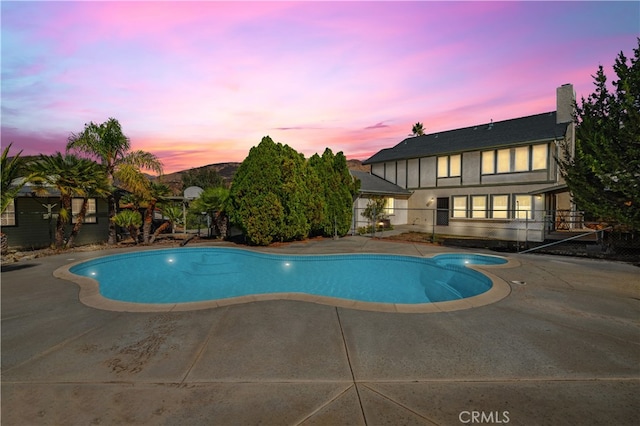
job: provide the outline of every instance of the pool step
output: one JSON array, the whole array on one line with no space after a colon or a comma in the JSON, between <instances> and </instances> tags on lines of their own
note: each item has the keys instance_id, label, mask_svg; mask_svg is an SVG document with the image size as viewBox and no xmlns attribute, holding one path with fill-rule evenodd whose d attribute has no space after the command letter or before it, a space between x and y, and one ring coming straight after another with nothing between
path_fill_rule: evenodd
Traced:
<instances>
[{"instance_id":1,"label":"pool step","mask_svg":"<svg viewBox=\"0 0 640 426\"><path fill-rule=\"evenodd\" d=\"M427 285L425 288L425 295L431 302L435 302L462 299L463 297L461 293L446 282L441 280L435 279L432 283Z\"/></svg>"}]
</instances>

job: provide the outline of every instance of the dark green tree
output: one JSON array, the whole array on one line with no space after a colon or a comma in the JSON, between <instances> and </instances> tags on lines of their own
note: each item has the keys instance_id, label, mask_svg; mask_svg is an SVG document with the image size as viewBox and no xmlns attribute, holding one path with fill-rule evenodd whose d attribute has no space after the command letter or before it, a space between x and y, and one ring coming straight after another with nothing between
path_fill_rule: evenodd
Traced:
<instances>
[{"instance_id":1,"label":"dark green tree","mask_svg":"<svg viewBox=\"0 0 640 426\"><path fill-rule=\"evenodd\" d=\"M312 191L306 178L310 172L303 156L288 146L273 141L266 135L258 146L252 148L246 158L237 170L230 192L227 208L231 222L239 226L243 231L249 243L259 245L267 245L274 241L290 241L307 237L311 228L310 219L313 215L310 210L313 203Z\"/></svg>"},{"instance_id":2,"label":"dark green tree","mask_svg":"<svg viewBox=\"0 0 640 426\"><path fill-rule=\"evenodd\" d=\"M318 221L314 222L312 233L329 237L346 235L351 227L353 210L353 198L358 189L357 182L351 177L348 167L346 158L341 151L335 155L327 147L321 157L316 154L309 159L309 164L314 171L318 178L318 183L314 185L320 191L322 202L322 212Z\"/></svg>"},{"instance_id":3,"label":"dark green tree","mask_svg":"<svg viewBox=\"0 0 640 426\"><path fill-rule=\"evenodd\" d=\"M607 78L601 65L594 77L595 91L585 99L581 98L580 105L576 105L575 115L576 127L574 148L567 142L563 147L562 157L558 159L561 172L566 181L578 208L601 220L615 222L636 230L640 228L640 39L638 38L638 48L634 49L634 56L629 62L622 51L617 57L613 68L619 80L611 82L615 90L610 92L607 83Z\"/></svg>"}]
</instances>

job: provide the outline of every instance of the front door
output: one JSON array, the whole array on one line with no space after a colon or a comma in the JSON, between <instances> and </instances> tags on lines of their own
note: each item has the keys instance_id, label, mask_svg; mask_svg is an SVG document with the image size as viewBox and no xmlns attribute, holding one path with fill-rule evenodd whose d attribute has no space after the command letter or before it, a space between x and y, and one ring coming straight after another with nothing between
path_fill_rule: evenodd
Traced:
<instances>
[{"instance_id":1,"label":"front door","mask_svg":"<svg viewBox=\"0 0 640 426\"><path fill-rule=\"evenodd\" d=\"M436 217L436 225L443 226L449 226L449 197L443 197L441 198L437 198L436 203L437 210Z\"/></svg>"}]
</instances>

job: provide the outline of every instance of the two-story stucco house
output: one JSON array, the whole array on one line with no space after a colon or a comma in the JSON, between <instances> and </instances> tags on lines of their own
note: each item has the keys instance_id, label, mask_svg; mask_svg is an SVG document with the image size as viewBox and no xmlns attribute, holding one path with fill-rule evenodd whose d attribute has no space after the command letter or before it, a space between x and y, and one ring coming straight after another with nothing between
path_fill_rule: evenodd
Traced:
<instances>
[{"instance_id":1,"label":"two-story stucco house","mask_svg":"<svg viewBox=\"0 0 640 426\"><path fill-rule=\"evenodd\" d=\"M371 174L411 192L406 204L406 223L419 226L427 232L450 235L484 237L509 240L543 241L550 231L564 227L564 219L569 216L572 209L571 198L554 159L561 153L560 145L565 142L573 146L574 129L573 116L575 97L573 85L567 84L557 88L557 110L529 116L407 138L391 148L381 150L363 163L371 166Z\"/></svg>"}]
</instances>

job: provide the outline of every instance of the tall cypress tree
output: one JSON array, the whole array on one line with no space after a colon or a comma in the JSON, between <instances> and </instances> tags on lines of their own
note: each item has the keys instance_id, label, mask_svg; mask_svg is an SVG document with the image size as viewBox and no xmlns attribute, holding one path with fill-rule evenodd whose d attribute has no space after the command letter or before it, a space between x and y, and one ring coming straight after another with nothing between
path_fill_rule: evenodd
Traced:
<instances>
[{"instance_id":1,"label":"tall cypress tree","mask_svg":"<svg viewBox=\"0 0 640 426\"><path fill-rule=\"evenodd\" d=\"M251 149L248 155L236 172L233 183L230 189L228 211L231 222L239 226L245 235L249 243L257 245L267 245L271 243L279 228L284 221L284 210L279 198L274 190L281 180L281 174L278 147L269 136L263 138L259 145Z\"/></svg>"},{"instance_id":2,"label":"tall cypress tree","mask_svg":"<svg viewBox=\"0 0 640 426\"><path fill-rule=\"evenodd\" d=\"M585 99L581 98L581 105L576 105L575 119L577 124L575 138L575 152L571 152L570 147L564 147L564 158L559 160L560 169L579 209L584 210L596 218L607 221L617 222L636 230L640 228L640 39L638 38L638 48L634 49L634 56L629 63L623 52L619 53L613 68L619 80L612 82L615 92L609 92L607 78L601 65L594 77L595 91Z\"/></svg>"},{"instance_id":3,"label":"tall cypress tree","mask_svg":"<svg viewBox=\"0 0 640 426\"><path fill-rule=\"evenodd\" d=\"M321 200L314 194L313 181L314 174L309 168L303 155L286 145L275 142L266 135L258 146L253 147L237 171L230 192L228 211L230 220L242 229L249 243L257 245L267 245L274 241L288 241L306 238L310 233L312 220L317 217Z\"/></svg>"},{"instance_id":4,"label":"tall cypress tree","mask_svg":"<svg viewBox=\"0 0 640 426\"><path fill-rule=\"evenodd\" d=\"M320 179L320 187L324 200L324 205L321 218L313 230L314 233L325 236L344 235L348 232L351 226L353 207L353 197L357 191L357 187L349 171L345 156L340 152L335 155L330 149L326 148L322 156L315 155L310 158L309 163Z\"/></svg>"}]
</instances>

